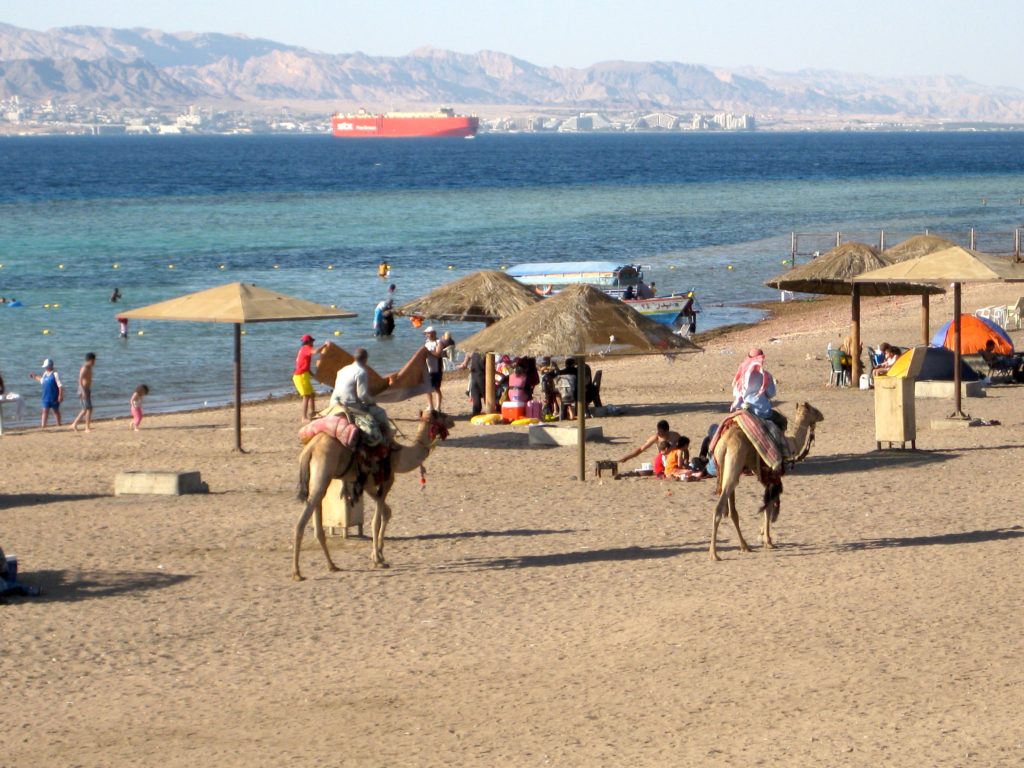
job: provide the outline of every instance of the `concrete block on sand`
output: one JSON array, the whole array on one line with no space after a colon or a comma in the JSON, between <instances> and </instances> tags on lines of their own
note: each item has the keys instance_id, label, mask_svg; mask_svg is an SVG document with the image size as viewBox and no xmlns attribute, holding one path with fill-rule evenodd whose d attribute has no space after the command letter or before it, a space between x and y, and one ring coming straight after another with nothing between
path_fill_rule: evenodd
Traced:
<instances>
[{"instance_id":1,"label":"concrete block on sand","mask_svg":"<svg viewBox=\"0 0 1024 768\"><path fill-rule=\"evenodd\" d=\"M169 495L178 495L194 493L208 493L208 485L202 481L200 472L163 472L141 471L127 471L118 473L115 478L114 487L115 496L130 494Z\"/></svg>"},{"instance_id":2,"label":"concrete block on sand","mask_svg":"<svg viewBox=\"0 0 1024 768\"><path fill-rule=\"evenodd\" d=\"M915 398L953 399L954 394L954 381L915 381ZM972 382L961 382L962 397L986 397L985 385L981 380Z\"/></svg>"},{"instance_id":3,"label":"concrete block on sand","mask_svg":"<svg viewBox=\"0 0 1024 768\"><path fill-rule=\"evenodd\" d=\"M578 446L578 427L574 424L570 426L543 424L537 424L529 426L529 446ZM587 426L585 430L585 441L593 441L603 439L603 428L599 426Z\"/></svg>"}]
</instances>

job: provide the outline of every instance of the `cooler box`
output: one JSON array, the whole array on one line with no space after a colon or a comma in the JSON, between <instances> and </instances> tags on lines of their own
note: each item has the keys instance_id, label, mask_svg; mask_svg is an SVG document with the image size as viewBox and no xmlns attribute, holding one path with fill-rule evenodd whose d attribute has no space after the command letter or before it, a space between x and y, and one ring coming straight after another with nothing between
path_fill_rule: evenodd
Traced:
<instances>
[{"instance_id":1,"label":"cooler box","mask_svg":"<svg viewBox=\"0 0 1024 768\"><path fill-rule=\"evenodd\" d=\"M502 404L502 419L509 422L526 417L527 403L507 401Z\"/></svg>"},{"instance_id":2,"label":"cooler box","mask_svg":"<svg viewBox=\"0 0 1024 768\"><path fill-rule=\"evenodd\" d=\"M542 406L540 402L535 400L531 400L526 403L526 417L540 419L542 418Z\"/></svg>"}]
</instances>

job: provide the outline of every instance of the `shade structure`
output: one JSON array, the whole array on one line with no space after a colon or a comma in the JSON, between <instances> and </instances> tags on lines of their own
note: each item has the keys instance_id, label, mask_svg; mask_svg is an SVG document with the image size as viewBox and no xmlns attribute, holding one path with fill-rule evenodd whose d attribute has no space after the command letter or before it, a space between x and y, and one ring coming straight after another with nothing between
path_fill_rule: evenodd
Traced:
<instances>
[{"instance_id":1,"label":"shade structure","mask_svg":"<svg viewBox=\"0 0 1024 768\"><path fill-rule=\"evenodd\" d=\"M951 350L941 347L919 345L908 350L899 356L885 375L891 378L906 378L912 369L918 369L915 379L929 381L953 381L955 377L954 369L955 355ZM960 381L978 381L981 377L961 359L960 366Z\"/></svg>"},{"instance_id":2,"label":"shade structure","mask_svg":"<svg viewBox=\"0 0 1024 768\"><path fill-rule=\"evenodd\" d=\"M587 355L610 356L654 354L678 354L701 351L694 343L675 333L667 326L646 318L627 305L588 285L574 285L508 318L497 322L460 343L463 349L484 353L502 352L519 356L573 356L577 358L577 414L579 434L579 480L585 480L585 363Z\"/></svg>"},{"instance_id":3,"label":"shade structure","mask_svg":"<svg viewBox=\"0 0 1024 768\"><path fill-rule=\"evenodd\" d=\"M956 243L938 236L926 234L911 237L886 249L882 252L883 259L891 264L915 259L939 251L954 247Z\"/></svg>"},{"instance_id":4,"label":"shade structure","mask_svg":"<svg viewBox=\"0 0 1024 768\"><path fill-rule=\"evenodd\" d=\"M476 272L439 287L422 297L401 306L395 310L395 314L447 321L465 321L490 323L515 314L540 300L540 296L528 287L501 271L488 270ZM493 356L487 354L485 377L485 401L488 412L496 410L495 382L495 368Z\"/></svg>"},{"instance_id":5,"label":"shade structure","mask_svg":"<svg viewBox=\"0 0 1024 768\"><path fill-rule=\"evenodd\" d=\"M984 350L988 341L992 340L995 345L994 353L1002 355L1011 355L1015 352L1013 342L1004 329L989 319L969 314L961 314L960 348L962 354L975 354ZM954 339L953 320L949 320L940 327L930 342L933 347L944 347L952 352Z\"/></svg>"},{"instance_id":6,"label":"shade structure","mask_svg":"<svg viewBox=\"0 0 1024 768\"><path fill-rule=\"evenodd\" d=\"M851 335L853 339L853 364L851 372L854 382L860 377L860 296L919 295L925 296L944 291L935 285L881 282L875 283L854 283L853 278L888 265L877 249L867 244L851 241L840 245L815 259L767 281L766 285L780 290L829 295L851 295Z\"/></svg>"},{"instance_id":7,"label":"shade structure","mask_svg":"<svg viewBox=\"0 0 1024 768\"><path fill-rule=\"evenodd\" d=\"M394 310L399 316L413 316L448 321L491 322L513 315L540 300L540 296L529 288L503 272L491 270L475 272L437 288L424 296L402 305Z\"/></svg>"},{"instance_id":8,"label":"shade structure","mask_svg":"<svg viewBox=\"0 0 1024 768\"><path fill-rule=\"evenodd\" d=\"M911 282L952 283L954 290L953 314L954 392L955 411L951 416L957 418L967 418L961 408L960 366L961 358L961 283L1010 282L1024 282L1024 264L957 246L953 246L918 258L891 265L854 278L854 282Z\"/></svg>"},{"instance_id":9,"label":"shade structure","mask_svg":"<svg viewBox=\"0 0 1024 768\"><path fill-rule=\"evenodd\" d=\"M235 282L178 297L147 306L117 313L117 317L151 320L231 323L234 327L235 448L241 452L241 323L294 321L357 317L356 313L285 295L250 284Z\"/></svg>"}]
</instances>

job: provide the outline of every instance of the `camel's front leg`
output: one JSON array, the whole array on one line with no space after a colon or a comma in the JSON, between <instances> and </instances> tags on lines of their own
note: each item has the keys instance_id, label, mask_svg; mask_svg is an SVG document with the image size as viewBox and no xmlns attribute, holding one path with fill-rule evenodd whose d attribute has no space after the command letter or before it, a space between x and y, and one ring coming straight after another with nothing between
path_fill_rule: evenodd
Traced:
<instances>
[{"instance_id":1,"label":"camel's front leg","mask_svg":"<svg viewBox=\"0 0 1024 768\"><path fill-rule=\"evenodd\" d=\"M735 497L734 493L729 496L729 507L731 519L739 540L740 551L749 553L750 549L741 532L739 522L738 512L735 503Z\"/></svg>"},{"instance_id":2,"label":"camel's front leg","mask_svg":"<svg viewBox=\"0 0 1024 768\"><path fill-rule=\"evenodd\" d=\"M709 556L712 561L719 561L721 559L717 553L717 533L720 522L728 506L728 501L729 491L723 490L716 505L715 511L713 517L713 526L711 542L709 552Z\"/></svg>"},{"instance_id":3,"label":"camel's front leg","mask_svg":"<svg viewBox=\"0 0 1024 768\"><path fill-rule=\"evenodd\" d=\"M386 504L382 498L376 498L376 505L372 521L372 552L371 556L373 564L375 568L388 568L389 566L385 561L383 555L383 540L389 511Z\"/></svg>"}]
</instances>

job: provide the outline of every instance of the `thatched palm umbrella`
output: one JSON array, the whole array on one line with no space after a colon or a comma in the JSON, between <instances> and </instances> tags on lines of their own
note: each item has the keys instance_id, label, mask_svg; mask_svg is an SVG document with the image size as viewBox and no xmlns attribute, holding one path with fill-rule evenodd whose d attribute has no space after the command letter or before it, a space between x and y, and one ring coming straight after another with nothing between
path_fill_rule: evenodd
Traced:
<instances>
[{"instance_id":1,"label":"thatched palm umbrella","mask_svg":"<svg viewBox=\"0 0 1024 768\"><path fill-rule=\"evenodd\" d=\"M912 237L882 251L882 257L891 264L916 259L926 255L952 247L957 245L949 240L933 235L925 234ZM929 321L929 296L926 292L921 297L921 316L922 344L928 344L930 339Z\"/></svg>"},{"instance_id":2,"label":"thatched palm umbrella","mask_svg":"<svg viewBox=\"0 0 1024 768\"><path fill-rule=\"evenodd\" d=\"M573 285L552 297L534 305L511 317L501 320L467 339L461 345L464 349L486 353L507 353L519 356L574 356L577 360L577 415L579 435L579 480L585 480L585 367L587 355L613 356L655 354L677 354L700 351L695 344L673 332L670 327L646 318L627 305L588 285Z\"/></svg>"},{"instance_id":3,"label":"thatched palm umbrella","mask_svg":"<svg viewBox=\"0 0 1024 768\"><path fill-rule=\"evenodd\" d=\"M863 284L853 282L853 278L865 273L888 265L876 248L866 244L852 241L840 245L817 258L790 270L766 282L767 286L782 290L819 294L851 296L852 380L857 381L860 376L860 296L880 296L914 294L942 293L942 289L935 286L925 285L874 283Z\"/></svg>"},{"instance_id":4,"label":"thatched palm umbrella","mask_svg":"<svg viewBox=\"0 0 1024 768\"><path fill-rule=\"evenodd\" d=\"M503 272L497 271L479 271L439 287L422 297L407 303L394 310L395 314L402 316L413 316L437 320L483 322L488 325L503 318L512 316L540 300L540 296L529 288ZM488 412L494 412L496 407L494 357L487 354L485 376L485 407Z\"/></svg>"},{"instance_id":5,"label":"thatched palm umbrella","mask_svg":"<svg viewBox=\"0 0 1024 768\"><path fill-rule=\"evenodd\" d=\"M896 283L953 283L954 291L954 390L955 409L952 418L967 418L961 408L960 366L961 362L960 324L961 312L961 284L965 282L983 283L1000 282L1024 282L1024 264L956 246L860 275L855 281L873 283L887 282Z\"/></svg>"},{"instance_id":6,"label":"thatched palm umbrella","mask_svg":"<svg viewBox=\"0 0 1024 768\"><path fill-rule=\"evenodd\" d=\"M118 317L133 319L231 323L234 328L235 449L241 452L241 323L311 320L357 317L355 313L292 297L249 284L235 282L132 310L117 313Z\"/></svg>"}]
</instances>

